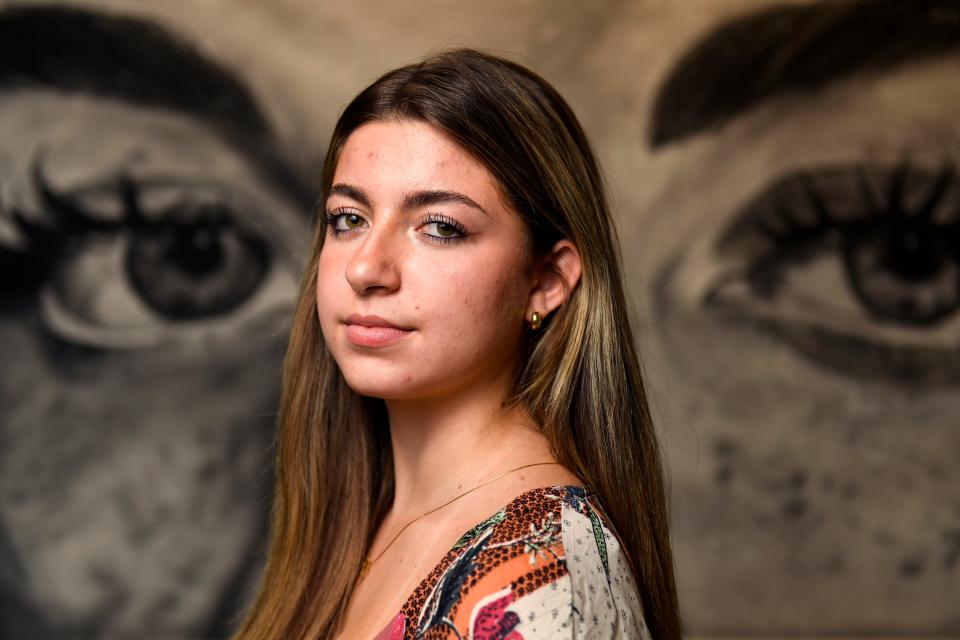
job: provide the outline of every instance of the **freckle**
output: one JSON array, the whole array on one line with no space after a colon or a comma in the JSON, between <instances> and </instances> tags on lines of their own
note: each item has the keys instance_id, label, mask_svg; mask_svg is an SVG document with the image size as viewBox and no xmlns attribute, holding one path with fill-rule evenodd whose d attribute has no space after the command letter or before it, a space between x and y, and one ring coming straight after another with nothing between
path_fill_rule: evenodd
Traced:
<instances>
[{"instance_id":1,"label":"freckle","mask_svg":"<svg viewBox=\"0 0 960 640\"><path fill-rule=\"evenodd\" d=\"M923 562L920 558L915 557L905 559L901 562L898 568L898 573L905 578L914 578L924 573L925 568Z\"/></svg>"},{"instance_id":2,"label":"freckle","mask_svg":"<svg viewBox=\"0 0 960 640\"><path fill-rule=\"evenodd\" d=\"M727 483L731 480L733 473L731 466L727 465L722 465L717 468L715 476L715 480L718 485L722 485Z\"/></svg>"},{"instance_id":3,"label":"freckle","mask_svg":"<svg viewBox=\"0 0 960 640\"><path fill-rule=\"evenodd\" d=\"M828 560L824 569L826 573L831 574L841 573L845 566L845 560L843 556L835 553Z\"/></svg>"},{"instance_id":4,"label":"freckle","mask_svg":"<svg viewBox=\"0 0 960 640\"><path fill-rule=\"evenodd\" d=\"M788 519L797 519L802 517L808 510L808 503L802 498L794 498L785 502L782 507L783 515Z\"/></svg>"},{"instance_id":5,"label":"freckle","mask_svg":"<svg viewBox=\"0 0 960 640\"><path fill-rule=\"evenodd\" d=\"M897 540L894 534L888 530L880 529L875 532L872 537L875 544L882 547L893 547L897 545Z\"/></svg>"},{"instance_id":6,"label":"freckle","mask_svg":"<svg viewBox=\"0 0 960 640\"><path fill-rule=\"evenodd\" d=\"M734 455L737 450L737 444L732 440L728 438L718 438L714 444L714 452L720 457L725 457Z\"/></svg>"},{"instance_id":7,"label":"freckle","mask_svg":"<svg viewBox=\"0 0 960 640\"><path fill-rule=\"evenodd\" d=\"M416 305L415 308L415 310L419 310L420 306L418 305Z\"/></svg>"},{"instance_id":8,"label":"freckle","mask_svg":"<svg viewBox=\"0 0 960 640\"><path fill-rule=\"evenodd\" d=\"M802 470L795 470L786 480L787 490L797 493L797 492L801 492L807 481L807 474Z\"/></svg>"}]
</instances>

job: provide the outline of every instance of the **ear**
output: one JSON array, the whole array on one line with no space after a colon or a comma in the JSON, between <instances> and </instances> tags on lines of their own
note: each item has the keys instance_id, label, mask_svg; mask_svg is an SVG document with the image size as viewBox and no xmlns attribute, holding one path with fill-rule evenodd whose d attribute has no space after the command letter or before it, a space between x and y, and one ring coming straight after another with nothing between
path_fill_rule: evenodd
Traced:
<instances>
[{"instance_id":1,"label":"ear","mask_svg":"<svg viewBox=\"0 0 960 640\"><path fill-rule=\"evenodd\" d=\"M524 318L529 320L533 312L537 310L543 319L561 305L570 295L579 281L581 273L581 257L576 245L566 239L561 239L555 243L548 254L538 262L533 285L531 289Z\"/></svg>"}]
</instances>

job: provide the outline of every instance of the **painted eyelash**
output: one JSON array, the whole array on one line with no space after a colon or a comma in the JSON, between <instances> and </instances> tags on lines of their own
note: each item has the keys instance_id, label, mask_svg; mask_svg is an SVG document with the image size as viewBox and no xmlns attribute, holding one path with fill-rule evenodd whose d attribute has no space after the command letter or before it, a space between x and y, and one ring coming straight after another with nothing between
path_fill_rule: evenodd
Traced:
<instances>
[{"instance_id":1,"label":"painted eyelash","mask_svg":"<svg viewBox=\"0 0 960 640\"><path fill-rule=\"evenodd\" d=\"M39 158L34 158L31 169L33 180L40 198L42 223L34 221L38 216L27 214L14 207L6 214L0 207L0 215L9 215L32 249L51 255L58 253L72 236L79 236L89 233L117 233L125 230L136 232L160 232L171 229L181 229L205 222L215 223L219 228L230 229L249 237L253 237L237 220L233 208L225 202L217 201L202 205L193 203L186 198L177 202L169 209L151 217L146 215L141 205L144 190L152 185L164 184L160 181L135 180L122 173L111 178L116 183L111 187L118 194L123 206L121 217L117 219L104 219L89 211L70 193L60 192L53 188L45 175ZM187 214L183 207L191 207Z\"/></svg>"},{"instance_id":2,"label":"painted eyelash","mask_svg":"<svg viewBox=\"0 0 960 640\"><path fill-rule=\"evenodd\" d=\"M866 164L857 164L853 169L856 175L862 213L854 217L838 215L833 209L828 195L818 187L812 173L802 171L792 180L800 183L807 200L806 206L813 212L813 221L799 215L795 209L782 202L778 203L776 210L759 217L752 223L757 232L771 242L776 254L799 244L816 240L833 230L857 233L873 224L884 222L891 223L899 221L923 221L937 227L957 227L957 221L934 223L929 217L956 178L956 168L951 162L944 163L933 179L934 185L928 188L923 205L906 211L903 199L907 177L915 169L905 160L896 166L886 178L886 188L878 194L869 183Z\"/></svg>"}]
</instances>

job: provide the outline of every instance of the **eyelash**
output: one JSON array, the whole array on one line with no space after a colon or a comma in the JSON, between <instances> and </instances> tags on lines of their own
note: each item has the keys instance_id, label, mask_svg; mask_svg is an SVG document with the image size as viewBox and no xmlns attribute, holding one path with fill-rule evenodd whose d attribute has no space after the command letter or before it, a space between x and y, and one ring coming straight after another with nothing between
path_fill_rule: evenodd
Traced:
<instances>
[{"instance_id":1,"label":"eyelash","mask_svg":"<svg viewBox=\"0 0 960 640\"><path fill-rule=\"evenodd\" d=\"M333 237L337 237L351 230L345 230L337 229L335 225L338 218L345 215L356 215L348 210L341 208L333 210L326 210L324 213L324 219L327 226Z\"/></svg>"},{"instance_id":2,"label":"eyelash","mask_svg":"<svg viewBox=\"0 0 960 640\"><path fill-rule=\"evenodd\" d=\"M753 222L757 231L771 242L774 249L772 256L781 255L793 247L816 241L834 230L849 236L866 233L873 225L888 221L920 219L921 212L905 211L901 195L894 195L891 191L891 181L897 181L900 190L906 189L907 176L917 170L906 161L902 161L887 178L884 191L876 194L868 183L868 167L862 163L853 167L859 181L861 213L857 216L838 215L831 206L831 195L816 184L809 173L800 173L794 180L802 180L802 189L808 199L806 207L815 206L816 219L812 223L797 217L797 212L787 206L772 212L766 212ZM944 193L956 179L954 165L948 162L943 164L936 178L943 182ZM947 223L928 221L930 225L940 229L957 227L956 220ZM936 208L944 195L942 191L935 201L926 203L930 209Z\"/></svg>"},{"instance_id":3,"label":"eyelash","mask_svg":"<svg viewBox=\"0 0 960 640\"><path fill-rule=\"evenodd\" d=\"M450 227L460 234L459 236L444 237L425 234L427 238L431 241L437 242L439 244L458 243L464 241L468 234L465 228L458 222L448 217L441 214L428 214L421 220L420 225L435 223L441 223Z\"/></svg>"},{"instance_id":4,"label":"eyelash","mask_svg":"<svg viewBox=\"0 0 960 640\"><path fill-rule=\"evenodd\" d=\"M431 242L442 245L454 244L464 241L469 234L465 228L458 222L444 215L431 213L421 219L418 226L433 223L440 223L450 227L460 234L459 236L442 237L429 234L422 234ZM336 238L357 229L336 229L336 222L341 216L350 215L360 216L354 212L341 207L333 210L325 210L324 218L332 236Z\"/></svg>"}]
</instances>

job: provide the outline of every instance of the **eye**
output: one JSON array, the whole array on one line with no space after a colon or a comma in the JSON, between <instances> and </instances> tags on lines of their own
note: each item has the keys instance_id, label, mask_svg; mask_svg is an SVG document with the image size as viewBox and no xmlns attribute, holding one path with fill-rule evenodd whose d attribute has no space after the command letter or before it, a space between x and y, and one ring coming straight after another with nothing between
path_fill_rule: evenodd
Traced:
<instances>
[{"instance_id":1,"label":"eye","mask_svg":"<svg viewBox=\"0 0 960 640\"><path fill-rule=\"evenodd\" d=\"M428 214L421 222L421 228L424 229L424 235L433 242L446 243L463 241L468 234L465 228L455 220L441 214Z\"/></svg>"},{"instance_id":2,"label":"eye","mask_svg":"<svg viewBox=\"0 0 960 640\"><path fill-rule=\"evenodd\" d=\"M48 329L65 340L98 348L133 348L227 336L229 327L238 327L292 303L295 296L295 276L280 257L284 246L262 226L263 214L257 227L242 223L240 211L253 205L236 191L209 183L186 183L181 179L144 180L112 179L63 192L52 189L37 165L33 174L44 214L53 224L42 224L18 211L13 218L31 245L50 260L49 275L39 292L42 317ZM108 202L121 202L112 216L86 209L87 201ZM144 201L163 202L158 208L143 208Z\"/></svg>"},{"instance_id":3,"label":"eye","mask_svg":"<svg viewBox=\"0 0 960 640\"><path fill-rule=\"evenodd\" d=\"M712 281L702 299L709 310L756 324L819 364L861 378L893 378L900 382L960 381L960 222L960 193L951 164L929 170L903 163L895 166L841 166L799 171L778 181L751 202L716 244L716 256L741 264Z\"/></svg>"},{"instance_id":4,"label":"eye","mask_svg":"<svg viewBox=\"0 0 960 640\"><path fill-rule=\"evenodd\" d=\"M342 208L332 210L327 210L324 215L325 221L330 231L335 237L347 232L362 228L365 221L363 217L356 213Z\"/></svg>"},{"instance_id":5,"label":"eye","mask_svg":"<svg viewBox=\"0 0 960 640\"><path fill-rule=\"evenodd\" d=\"M130 235L125 258L126 270L135 289L154 310L173 321L191 320L225 313L236 309L262 282L270 266L270 252L263 239L239 227L229 209L220 204L194 206L184 203L151 224L139 226Z\"/></svg>"},{"instance_id":6,"label":"eye","mask_svg":"<svg viewBox=\"0 0 960 640\"><path fill-rule=\"evenodd\" d=\"M354 229L362 226L363 219L359 215L350 213L352 214L342 214L336 217L341 221L346 229Z\"/></svg>"},{"instance_id":7,"label":"eye","mask_svg":"<svg viewBox=\"0 0 960 640\"><path fill-rule=\"evenodd\" d=\"M455 236L459 233L457 229L451 225L443 222L433 222L426 225L427 228L432 228L435 232L431 235L436 235L440 237L451 237Z\"/></svg>"}]
</instances>

